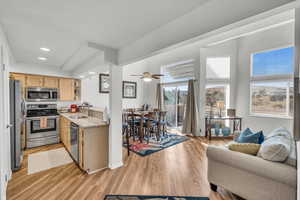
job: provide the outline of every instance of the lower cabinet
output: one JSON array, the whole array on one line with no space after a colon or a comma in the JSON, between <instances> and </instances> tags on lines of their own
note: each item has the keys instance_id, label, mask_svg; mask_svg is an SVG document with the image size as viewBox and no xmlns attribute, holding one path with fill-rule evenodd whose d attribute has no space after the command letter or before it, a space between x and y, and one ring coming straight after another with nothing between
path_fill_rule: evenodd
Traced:
<instances>
[{"instance_id":1,"label":"lower cabinet","mask_svg":"<svg viewBox=\"0 0 300 200\"><path fill-rule=\"evenodd\" d=\"M83 128L85 129L80 128L79 135L79 165L82 169L88 173L92 173L104 169L108 167L108 130L108 126L100 126L102 127L88 128Z\"/></svg>"},{"instance_id":2,"label":"lower cabinet","mask_svg":"<svg viewBox=\"0 0 300 200\"><path fill-rule=\"evenodd\" d=\"M61 142L65 145L66 149L70 152L71 150L71 146L70 129L70 124L71 122L66 118L61 116L60 119L60 134Z\"/></svg>"},{"instance_id":3,"label":"lower cabinet","mask_svg":"<svg viewBox=\"0 0 300 200\"><path fill-rule=\"evenodd\" d=\"M90 174L99 171L108 167L108 134L109 130L108 126L99 126L101 127L81 128L79 130L79 143L78 141L79 159L78 164L80 168ZM69 153L71 152L71 136L70 131L71 121L61 115L60 120L60 133L61 141L64 145Z\"/></svg>"}]
</instances>

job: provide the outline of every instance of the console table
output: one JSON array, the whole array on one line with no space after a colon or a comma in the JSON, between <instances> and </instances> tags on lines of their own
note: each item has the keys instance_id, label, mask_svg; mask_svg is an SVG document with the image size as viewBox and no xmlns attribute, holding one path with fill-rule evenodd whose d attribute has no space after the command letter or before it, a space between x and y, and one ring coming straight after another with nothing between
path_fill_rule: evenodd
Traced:
<instances>
[{"instance_id":1,"label":"console table","mask_svg":"<svg viewBox=\"0 0 300 200\"><path fill-rule=\"evenodd\" d=\"M232 136L235 131L241 131L242 129L242 118L240 117L205 117L205 137L208 137L210 141L212 137L212 135L211 131L213 122L218 121L232 121L233 123L233 127L231 135ZM219 137L224 137L222 136L216 136Z\"/></svg>"}]
</instances>

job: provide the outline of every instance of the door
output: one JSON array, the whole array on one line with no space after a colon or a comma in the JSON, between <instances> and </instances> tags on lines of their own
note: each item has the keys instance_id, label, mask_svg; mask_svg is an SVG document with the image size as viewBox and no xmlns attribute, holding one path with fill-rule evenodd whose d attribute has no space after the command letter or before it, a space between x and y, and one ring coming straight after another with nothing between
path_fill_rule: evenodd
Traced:
<instances>
[{"instance_id":1,"label":"door","mask_svg":"<svg viewBox=\"0 0 300 200\"><path fill-rule=\"evenodd\" d=\"M9 108L9 75L7 67L8 67L8 54L4 46L0 44L0 65L1 63L0 70L0 106L0 118L3 120L0 120L0 126L1 130L4 130L0 135L0 178L1 183L0 197L5 197L5 190L7 183L7 182L10 177L11 172L10 161L10 141Z\"/></svg>"},{"instance_id":2,"label":"door","mask_svg":"<svg viewBox=\"0 0 300 200\"><path fill-rule=\"evenodd\" d=\"M187 83L183 83L185 84L180 84L176 85L172 84L173 85L167 86L167 85L163 87L163 96L164 110L165 108L167 112L167 116L166 118L168 127L179 130L181 130L183 123L184 117L184 113L186 101L188 86L187 88Z\"/></svg>"},{"instance_id":3,"label":"door","mask_svg":"<svg viewBox=\"0 0 300 200\"><path fill-rule=\"evenodd\" d=\"M60 94L59 93L60 97L60 100L63 101L71 101L75 99L75 93L74 80L72 79L61 78L59 82Z\"/></svg>"},{"instance_id":4,"label":"door","mask_svg":"<svg viewBox=\"0 0 300 200\"><path fill-rule=\"evenodd\" d=\"M26 87L43 87L43 77L41 76L34 76L28 75L26 78Z\"/></svg>"},{"instance_id":5,"label":"door","mask_svg":"<svg viewBox=\"0 0 300 200\"><path fill-rule=\"evenodd\" d=\"M44 87L47 88L58 88L59 79L54 77L44 77Z\"/></svg>"}]
</instances>

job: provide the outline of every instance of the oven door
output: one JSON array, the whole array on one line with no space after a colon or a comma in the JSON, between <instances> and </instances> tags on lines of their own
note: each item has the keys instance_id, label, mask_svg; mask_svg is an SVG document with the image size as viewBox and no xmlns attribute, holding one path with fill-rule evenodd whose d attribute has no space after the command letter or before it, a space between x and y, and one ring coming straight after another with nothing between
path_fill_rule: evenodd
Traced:
<instances>
[{"instance_id":1,"label":"oven door","mask_svg":"<svg viewBox=\"0 0 300 200\"><path fill-rule=\"evenodd\" d=\"M26 97L27 101L47 101L51 100L51 91L43 90L28 90L26 94Z\"/></svg>"},{"instance_id":2,"label":"oven door","mask_svg":"<svg viewBox=\"0 0 300 200\"><path fill-rule=\"evenodd\" d=\"M56 136L58 135L59 125L59 117L57 116L47 116L47 127L41 127L41 118L39 117L35 117L27 118L26 120L27 138L30 139L47 137Z\"/></svg>"}]
</instances>

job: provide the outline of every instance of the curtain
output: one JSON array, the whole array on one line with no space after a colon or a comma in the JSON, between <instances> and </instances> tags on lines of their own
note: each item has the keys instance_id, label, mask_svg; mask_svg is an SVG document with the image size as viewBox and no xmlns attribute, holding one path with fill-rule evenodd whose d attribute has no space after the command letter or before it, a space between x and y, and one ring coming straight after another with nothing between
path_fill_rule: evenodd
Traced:
<instances>
[{"instance_id":1,"label":"curtain","mask_svg":"<svg viewBox=\"0 0 300 200\"><path fill-rule=\"evenodd\" d=\"M159 83L157 84L156 95L156 105L159 110L161 110L162 106L162 99L161 84Z\"/></svg>"},{"instance_id":2,"label":"curtain","mask_svg":"<svg viewBox=\"0 0 300 200\"><path fill-rule=\"evenodd\" d=\"M191 134L195 136L199 136L200 131L198 129L198 110L197 103L195 93L194 80L189 80L188 83L188 91L186 104L185 108L185 112L183 124L182 133L189 134Z\"/></svg>"}]
</instances>

